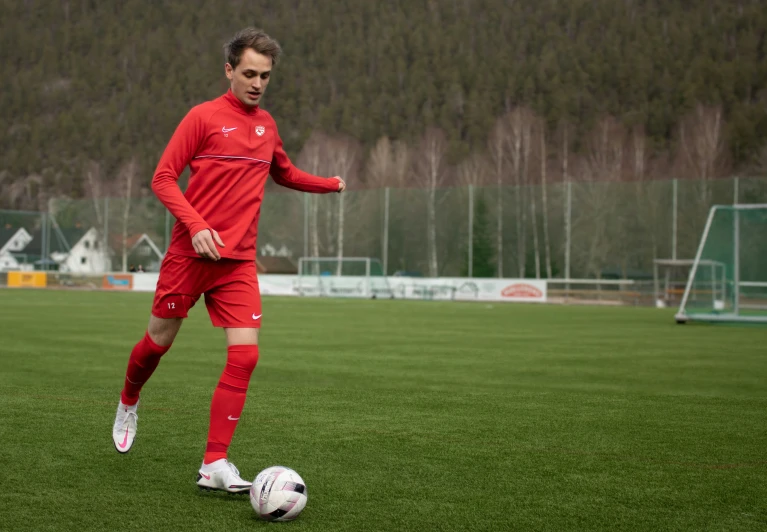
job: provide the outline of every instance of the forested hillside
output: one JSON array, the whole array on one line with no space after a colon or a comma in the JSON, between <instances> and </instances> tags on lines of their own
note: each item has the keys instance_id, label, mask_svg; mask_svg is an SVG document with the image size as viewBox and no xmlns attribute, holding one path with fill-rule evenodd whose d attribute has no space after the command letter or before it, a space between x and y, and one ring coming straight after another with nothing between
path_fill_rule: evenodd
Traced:
<instances>
[{"instance_id":1,"label":"forested hillside","mask_svg":"<svg viewBox=\"0 0 767 532\"><path fill-rule=\"evenodd\" d=\"M569 151L574 175L578 156L592 163L588 177L669 177L671 173L708 179L735 169L751 170L764 164L767 133L767 10L761 0L542 0L538 1L490 0L290 0L62 1L0 0L0 208L40 209L53 196L84 197L95 194L141 194L170 135L189 107L225 91L222 44L237 30L249 24L262 27L281 42L284 52L263 104L275 117L293 160L310 161L306 139L351 147L353 163L335 161L337 172L348 171L352 188L379 185L406 186L423 182L428 170L411 155L397 178L379 164L389 146L380 146L378 167L370 150L383 136L404 143L391 146L421 153L430 146L440 152L439 180L426 185L445 185L459 180L469 161L486 160L496 173L482 179L495 183L505 167L517 174L509 183L525 182L526 157L513 157L514 138L523 140L539 162L551 159L546 179L561 178L563 155ZM609 141L623 152L615 166L602 159Z\"/></svg>"}]
</instances>

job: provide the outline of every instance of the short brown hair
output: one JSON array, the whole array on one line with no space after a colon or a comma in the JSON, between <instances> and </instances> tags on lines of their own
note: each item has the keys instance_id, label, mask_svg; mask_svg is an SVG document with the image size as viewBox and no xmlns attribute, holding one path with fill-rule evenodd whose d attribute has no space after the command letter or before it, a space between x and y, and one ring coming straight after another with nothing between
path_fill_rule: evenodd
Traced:
<instances>
[{"instance_id":1,"label":"short brown hair","mask_svg":"<svg viewBox=\"0 0 767 532\"><path fill-rule=\"evenodd\" d=\"M237 67L245 49L250 48L261 54L271 57L273 66L276 64L281 54L281 48L278 42L260 29L249 27L238 32L224 47L226 59L233 69Z\"/></svg>"}]
</instances>

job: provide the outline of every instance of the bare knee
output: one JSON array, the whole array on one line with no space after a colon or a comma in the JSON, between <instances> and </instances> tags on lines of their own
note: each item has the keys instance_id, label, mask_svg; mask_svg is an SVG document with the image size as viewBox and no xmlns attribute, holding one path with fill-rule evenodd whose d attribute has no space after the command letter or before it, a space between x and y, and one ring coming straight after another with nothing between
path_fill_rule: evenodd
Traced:
<instances>
[{"instance_id":1,"label":"bare knee","mask_svg":"<svg viewBox=\"0 0 767 532\"><path fill-rule=\"evenodd\" d=\"M159 318L151 314L147 330L149 335L153 342L160 346L168 346L172 344L183 322L183 318Z\"/></svg>"},{"instance_id":2,"label":"bare knee","mask_svg":"<svg viewBox=\"0 0 767 532\"><path fill-rule=\"evenodd\" d=\"M239 345L258 345L258 335L259 329L255 328L226 328L225 332L228 346Z\"/></svg>"}]
</instances>

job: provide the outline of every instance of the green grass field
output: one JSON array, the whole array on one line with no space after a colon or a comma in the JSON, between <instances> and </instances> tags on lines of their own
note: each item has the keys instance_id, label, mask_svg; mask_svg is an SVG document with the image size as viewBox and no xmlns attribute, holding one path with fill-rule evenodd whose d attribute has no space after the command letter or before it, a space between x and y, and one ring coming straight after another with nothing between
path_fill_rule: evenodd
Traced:
<instances>
[{"instance_id":1,"label":"green grass field","mask_svg":"<svg viewBox=\"0 0 767 532\"><path fill-rule=\"evenodd\" d=\"M287 530L341 531L390 530L767 530L767 328L674 324L672 311L636 308L605 308L496 304L265 298L260 360L229 456L246 478L253 478L263 468L279 463L296 469L308 483L309 503L297 521L278 525L257 521L247 497L200 492L194 482L205 445L209 400L225 361L223 333L211 327L203 305L197 306L142 395L137 441L128 455L118 455L111 442L111 427L130 349L144 332L152 295L126 293L4 290L0 292L0 454L3 476L0 504L1 530L168 530L233 531L275 527Z\"/></svg>"}]
</instances>

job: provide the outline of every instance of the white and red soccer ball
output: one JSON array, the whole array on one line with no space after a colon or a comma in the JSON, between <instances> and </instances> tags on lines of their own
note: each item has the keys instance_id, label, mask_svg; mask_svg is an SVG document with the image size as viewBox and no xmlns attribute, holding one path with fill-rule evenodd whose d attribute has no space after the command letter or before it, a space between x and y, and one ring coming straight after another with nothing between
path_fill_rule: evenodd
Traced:
<instances>
[{"instance_id":1,"label":"white and red soccer ball","mask_svg":"<svg viewBox=\"0 0 767 532\"><path fill-rule=\"evenodd\" d=\"M283 466L274 466L263 470L257 476L253 482L250 491L250 501L257 515L261 518L268 521L289 521L295 519L305 507L307 502L307 489L305 483L298 473L291 469Z\"/></svg>"}]
</instances>

